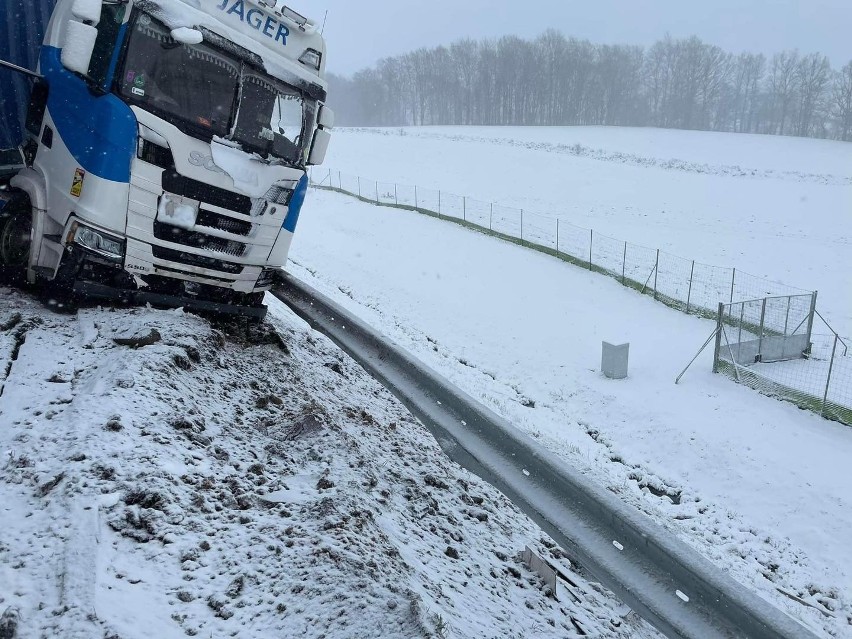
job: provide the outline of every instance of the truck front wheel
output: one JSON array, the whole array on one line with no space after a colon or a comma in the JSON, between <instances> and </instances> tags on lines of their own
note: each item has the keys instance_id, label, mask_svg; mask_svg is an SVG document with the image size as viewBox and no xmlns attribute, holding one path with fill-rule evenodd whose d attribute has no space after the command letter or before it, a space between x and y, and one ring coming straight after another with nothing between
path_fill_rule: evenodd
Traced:
<instances>
[{"instance_id":1,"label":"truck front wheel","mask_svg":"<svg viewBox=\"0 0 852 639\"><path fill-rule=\"evenodd\" d=\"M10 203L0 214L0 277L5 280L16 284L24 282L31 248L31 231L32 227L31 214L27 207Z\"/></svg>"}]
</instances>

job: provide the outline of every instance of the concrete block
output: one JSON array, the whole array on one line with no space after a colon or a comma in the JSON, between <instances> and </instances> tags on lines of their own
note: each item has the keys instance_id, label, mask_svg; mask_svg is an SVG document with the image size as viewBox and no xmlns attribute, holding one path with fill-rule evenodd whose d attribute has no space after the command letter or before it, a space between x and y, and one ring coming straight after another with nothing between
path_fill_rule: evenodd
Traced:
<instances>
[{"instance_id":1,"label":"concrete block","mask_svg":"<svg viewBox=\"0 0 852 639\"><path fill-rule=\"evenodd\" d=\"M601 370L606 377L612 379L623 379L627 377L628 373L629 343L618 345L614 345L604 341L602 344L602 357Z\"/></svg>"}]
</instances>

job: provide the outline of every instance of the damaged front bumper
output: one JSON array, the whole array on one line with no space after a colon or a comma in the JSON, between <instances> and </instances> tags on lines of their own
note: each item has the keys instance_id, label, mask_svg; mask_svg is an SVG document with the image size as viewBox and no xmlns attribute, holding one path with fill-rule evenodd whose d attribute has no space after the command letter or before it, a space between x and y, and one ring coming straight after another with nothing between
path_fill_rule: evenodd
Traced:
<instances>
[{"instance_id":1,"label":"damaged front bumper","mask_svg":"<svg viewBox=\"0 0 852 639\"><path fill-rule=\"evenodd\" d=\"M76 280L73 285L74 293L89 299L101 299L117 301L127 304L151 305L172 308L183 308L190 311L229 315L251 318L261 321L265 318L268 310L265 305L253 306L245 306L200 299L196 297L172 295L143 290L133 290L115 287L96 282L83 280Z\"/></svg>"},{"instance_id":2,"label":"damaged front bumper","mask_svg":"<svg viewBox=\"0 0 852 639\"><path fill-rule=\"evenodd\" d=\"M244 317L262 321L266 316L267 308L262 302L265 291L245 293L228 288L160 275L143 275L131 273L113 256L86 246L77 244L66 246L60 266L53 281L56 285L81 298L107 300L133 305L150 304L154 306L185 309L191 311ZM270 287L274 277L270 277Z\"/></svg>"}]
</instances>

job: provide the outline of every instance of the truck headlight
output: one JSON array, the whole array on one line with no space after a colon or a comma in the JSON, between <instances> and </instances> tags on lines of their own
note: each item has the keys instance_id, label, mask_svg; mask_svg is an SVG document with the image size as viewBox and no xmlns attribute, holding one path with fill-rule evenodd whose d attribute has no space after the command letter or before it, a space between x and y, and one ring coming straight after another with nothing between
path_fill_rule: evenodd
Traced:
<instances>
[{"instance_id":1,"label":"truck headlight","mask_svg":"<svg viewBox=\"0 0 852 639\"><path fill-rule=\"evenodd\" d=\"M124 259L125 250L123 241L112 237L101 232L93 228L83 225L77 222L73 222L66 240L68 244L76 244L108 259L119 262Z\"/></svg>"}]
</instances>

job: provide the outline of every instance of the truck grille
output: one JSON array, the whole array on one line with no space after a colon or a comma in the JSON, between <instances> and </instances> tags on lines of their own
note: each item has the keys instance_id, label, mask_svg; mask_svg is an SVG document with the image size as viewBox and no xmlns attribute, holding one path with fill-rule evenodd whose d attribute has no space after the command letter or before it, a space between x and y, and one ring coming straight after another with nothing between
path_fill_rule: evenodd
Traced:
<instances>
[{"instance_id":1,"label":"truck grille","mask_svg":"<svg viewBox=\"0 0 852 639\"><path fill-rule=\"evenodd\" d=\"M242 257L247 249L246 244L180 228L157 221L155 221L153 230L156 238L161 240L225 254L234 257Z\"/></svg>"},{"instance_id":2,"label":"truck grille","mask_svg":"<svg viewBox=\"0 0 852 639\"><path fill-rule=\"evenodd\" d=\"M177 250L168 249L154 245L152 251L155 258L191 266L223 272L236 275L242 273L244 266L209 257L196 255Z\"/></svg>"},{"instance_id":3,"label":"truck grille","mask_svg":"<svg viewBox=\"0 0 852 639\"><path fill-rule=\"evenodd\" d=\"M246 215L250 214L252 210L252 200L247 196L232 192L180 175L174 170L165 170L162 176L162 186L165 191L232 211Z\"/></svg>"},{"instance_id":4,"label":"truck grille","mask_svg":"<svg viewBox=\"0 0 852 639\"><path fill-rule=\"evenodd\" d=\"M219 230L230 233L235 235L248 236L253 228L250 222L239 220L223 215L201 209L196 220L196 225Z\"/></svg>"}]
</instances>

